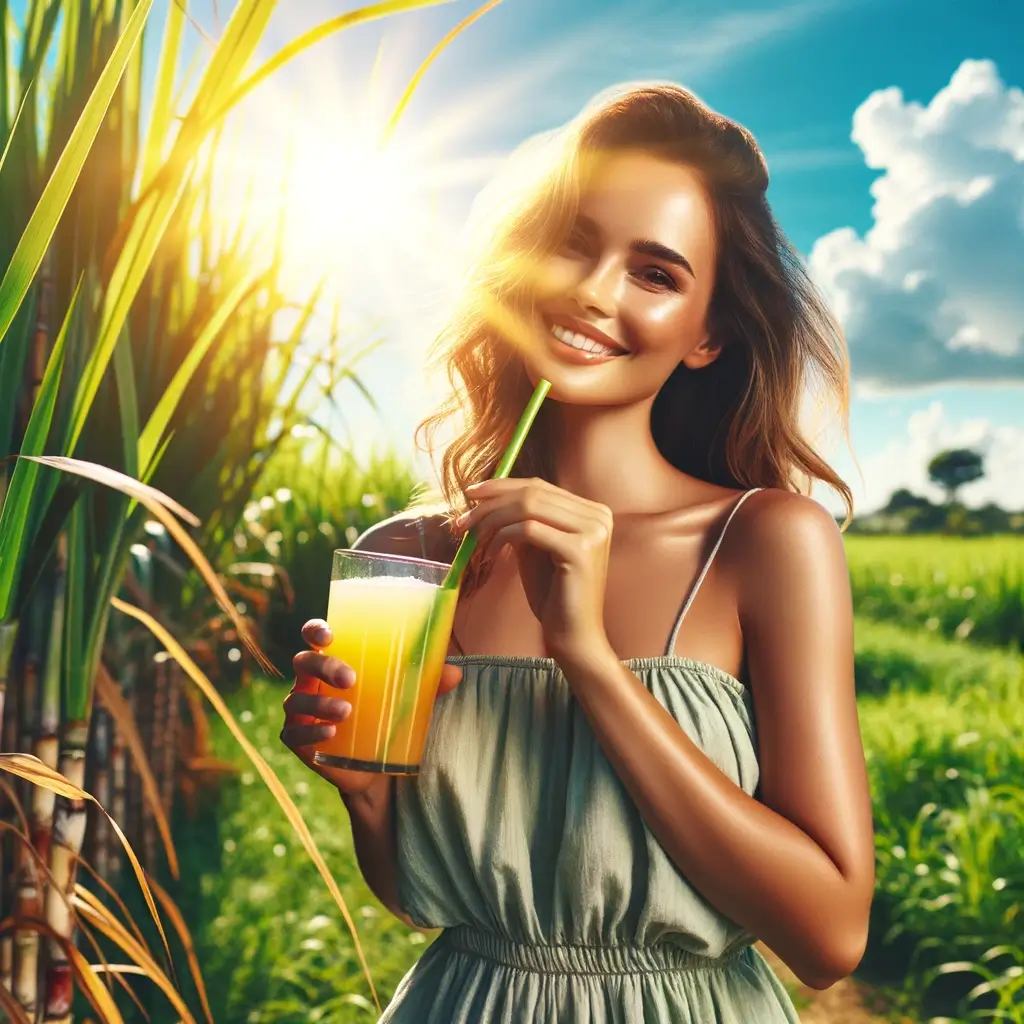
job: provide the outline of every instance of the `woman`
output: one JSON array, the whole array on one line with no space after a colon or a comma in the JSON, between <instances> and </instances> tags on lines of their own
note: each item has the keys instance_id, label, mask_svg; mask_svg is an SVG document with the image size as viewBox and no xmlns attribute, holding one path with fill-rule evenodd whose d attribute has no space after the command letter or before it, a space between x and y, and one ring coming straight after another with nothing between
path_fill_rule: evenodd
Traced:
<instances>
[{"instance_id":1,"label":"woman","mask_svg":"<svg viewBox=\"0 0 1024 1024\"><path fill-rule=\"evenodd\" d=\"M322 620L307 623L303 637L315 649L298 654L282 740L340 791L350 813L360 868L382 902L412 927L446 929L403 980L383 1022L667 1022L761 1024L798 1020L787 993L751 943L763 939L807 986L824 989L853 970L864 952L874 877L872 819L854 694L851 597L841 533L829 513L801 491L814 478L839 490L851 512L851 491L813 450L797 425L805 384L815 374L848 409L847 363L841 336L777 227L766 202L767 169L751 135L675 85L617 89L601 96L564 130L526 147L491 191L504 199L479 220L482 244L461 310L440 341L452 374L466 385L425 427L432 429L462 403L468 428L446 448L442 465L443 512L398 516L365 533L358 548L449 561L464 530L475 528L481 541L464 588L420 776L396 780L314 766L308 746L335 728L296 725L297 713L342 720L350 706L299 692L304 676L352 686L352 669L317 652L331 640ZM510 479L489 479L534 386L543 377L553 385Z\"/></svg>"}]
</instances>

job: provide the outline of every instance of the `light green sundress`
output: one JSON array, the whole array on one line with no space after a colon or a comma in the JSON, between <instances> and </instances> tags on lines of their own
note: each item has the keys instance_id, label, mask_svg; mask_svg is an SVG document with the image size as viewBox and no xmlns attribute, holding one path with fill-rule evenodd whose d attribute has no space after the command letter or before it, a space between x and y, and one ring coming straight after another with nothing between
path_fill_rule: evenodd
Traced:
<instances>
[{"instance_id":1,"label":"light green sundress","mask_svg":"<svg viewBox=\"0 0 1024 1024\"><path fill-rule=\"evenodd\" d=\"M445 929L400 983L380 1024L784 1024L800 1022L785 988L753 946L754 937L720 913L686 881L645 825L553 658L462 654L447 660L464 668L461 684L437 700L419 777L395 779L399 906L418 926ZM665 655L624 662L721 770L752 796L759 778L753 710L749 692L737 679L710 664L671 655L678 630L735 512L750 490L734 506L674 625Z\"/></svg>"}]
</instances>

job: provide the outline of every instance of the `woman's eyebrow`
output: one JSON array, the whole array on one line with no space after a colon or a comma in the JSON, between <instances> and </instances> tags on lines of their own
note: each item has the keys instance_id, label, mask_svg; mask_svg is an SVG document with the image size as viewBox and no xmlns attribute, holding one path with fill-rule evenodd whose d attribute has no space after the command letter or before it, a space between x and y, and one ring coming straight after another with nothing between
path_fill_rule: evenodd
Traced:
<instances>
[{"instance_id":1,"label":"woman's eyebrow","mask_svg":"<svg viewBox=\"0 0 1024 1024\"><path fill-rule=\"evenodd\" d=\"M690 263L682 254L663 244L653 240L641 237L633 240L630 244L630 251L640 255L644 255L664 261L680 268L696 280L696 276ZM589 217L579 213L576 219L576 228L594 236L600 236L600 230L597 224Z\"/></svg>"},{"instance_id":2,"label":"woman's eyebrow","mask_svg":"<svg viewBox=\"0 0 1024 1024\"><path fill-rule=\"evenodd\" d=\"M681 268L696 280L694 272L688 260L680 253L658 242L643 238L633 239L630 245L630 249L638 254L645 255L665 261Z\"/></svg>"}]
</instances>

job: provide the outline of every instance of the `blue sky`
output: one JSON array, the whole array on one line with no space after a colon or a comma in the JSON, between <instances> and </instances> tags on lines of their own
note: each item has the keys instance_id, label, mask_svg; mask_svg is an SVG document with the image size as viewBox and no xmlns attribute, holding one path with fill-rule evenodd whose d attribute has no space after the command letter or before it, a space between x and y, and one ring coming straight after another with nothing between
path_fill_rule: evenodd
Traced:
<instances>
[{"instance_id":1,"label":"blue sky","mask_svg":"<svg viewBox=\"0 0 1024 1024\"><path fill-rule=\"evenodd\" d=\"M842 446L824 450L853 487L859 509L877 508L898 485L939 497L927 483L924 464L941 447L971 445L985 450L991 476L962 492L969 505L989 500L1024 508L1024 51L1024 5L1014 0L817 0L784 4L669 0L505 0L452 44L428 73L407 111L398 136L434 138L445 161L481 160L476 171L438 196L446 229L456 233L494 161L528 136L566 122L598 91L617 82L642 79L676 80L755 133L773 175L768 197L781 224L839 314L849 339L853 371L852 442L867 479L863 485ZM302 56L257 97L260 132L271 143L295 116L320 116L330 132L332 113L311 115L310 96L337 97L338 110L362 105L370 70L383 37L384 97L394 103L406 80L441 36L478 5L460 0L348 31ZM411 299L391 280L379 286L363 277L359 292L390 338L386 347L360 365L360 373L388 413L381 422L350 389L343 400L361 451L390 439L401 453L412 455L411 430L441 395L422 383L422 352L429 340L427 307L441 285L432 279L416 292L415 269L402 269ZM267 56L306 28L356 5L315 0L279 5L261 52ZM207 29L216 27L211 0L188 6ZM834 496L821 491L818 499L838 510ZM221 20L232 4L217 4Z\"/></svg>"}]
</instances>

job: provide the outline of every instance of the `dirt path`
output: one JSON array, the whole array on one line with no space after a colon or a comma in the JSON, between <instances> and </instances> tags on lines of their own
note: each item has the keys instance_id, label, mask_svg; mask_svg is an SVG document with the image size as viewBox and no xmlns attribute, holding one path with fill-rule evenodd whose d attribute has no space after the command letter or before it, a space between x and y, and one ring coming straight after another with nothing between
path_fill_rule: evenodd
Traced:
<instances>
[{"instance_id":1,"label":"dirt path","mask_svg":"<svg viewBox=\"0 0 1024 1024\"><path fill-rule=\"evenodd\" d=\"M801 997L811 1002L807 1005L798 1004L798 1011L802 1024L889 1024L892 1018L877 1016L866 1007L871 1001L871 992L866 986L852 978L843 979L825 991L817 991L803 985L779 958L761 943L757 943L757 948L781 980L797 989Z\"/></svg>"}]
</instances>

